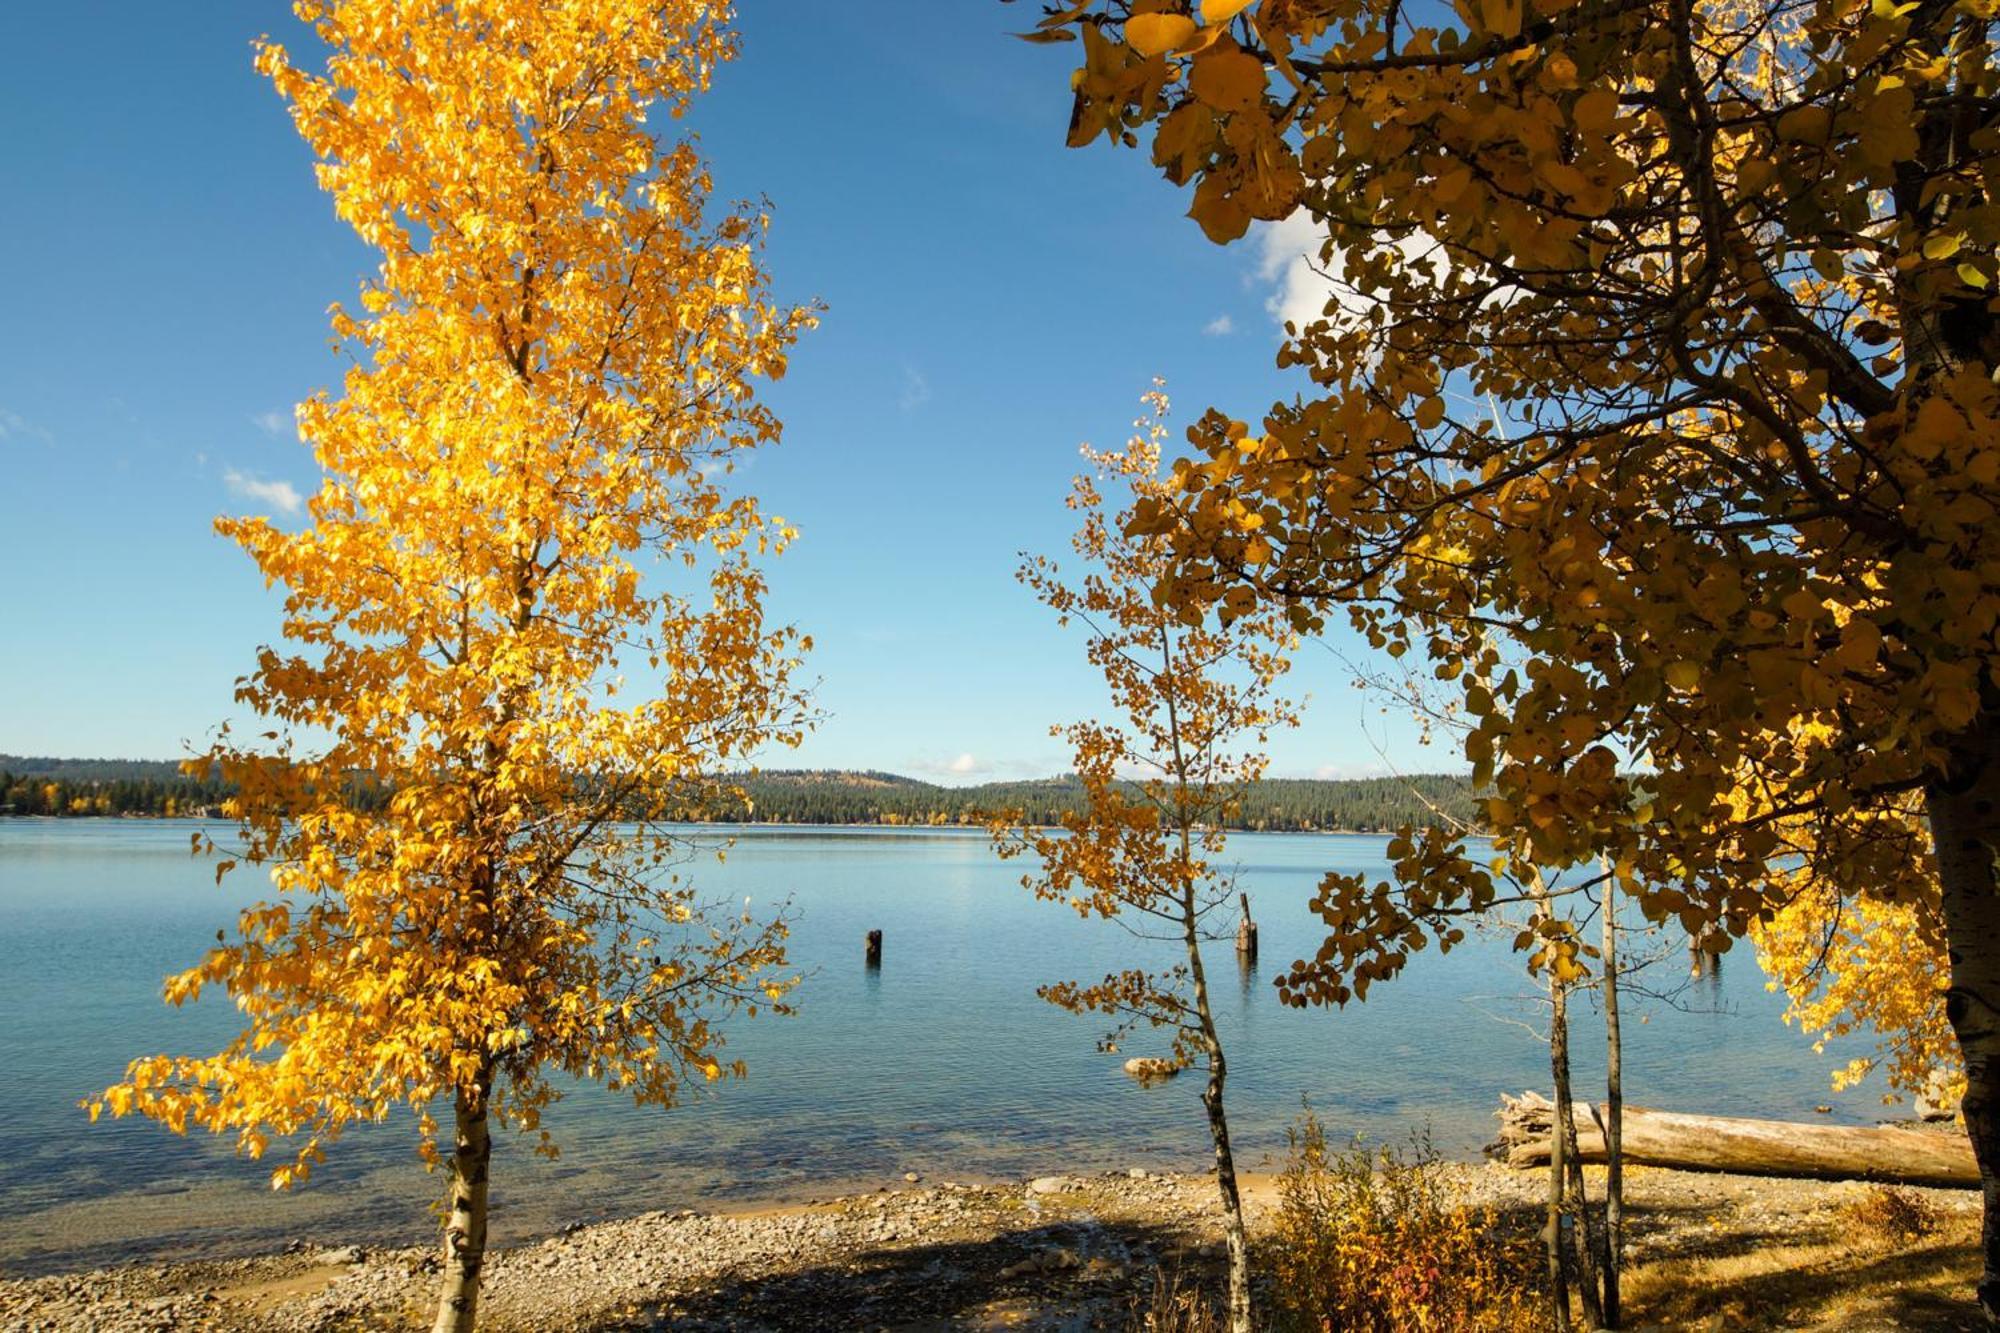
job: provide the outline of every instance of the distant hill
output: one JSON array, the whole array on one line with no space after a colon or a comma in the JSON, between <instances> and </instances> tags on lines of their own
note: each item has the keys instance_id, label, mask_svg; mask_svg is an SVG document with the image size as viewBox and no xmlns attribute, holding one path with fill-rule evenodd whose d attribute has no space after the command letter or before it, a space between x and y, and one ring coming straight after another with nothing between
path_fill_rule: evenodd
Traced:
<instances>
[{"instance_id":1,"label":"distant hill","mask_svg":"<svg viewBox=\"0 0 2000 1333\"><path fill-rule=\"evenodd\" d=\"M158 760L50 758L0 754L0 769L14 776L89 782L124 781L173 781L182 778L178 762Z\"/></svg>"},{"instance_id":2,"label":"distant hill","mask_svg":"<svg viewBox=\"0 0 2000 1333\"><path fill-rule=\"evenodd\" d=\"M742 796L724 795L690 805L684 816L695 821L791 824L978 825L994 813L1016 810L1032 822L1049 823L1081 804L1082 786L1073 776L953 787L880 771L772 770L737 778ZM67 759L0 755L0 813L27 815L180 815L212 812L230 793L220 781L188 779L171 761ZM1455 821L1474 822L1474 793L1467 778L1442 774L1342 780L1272 779L1255 784L1243 798L1239 827L1255 830L1286 831L1334 830L1378 831L1439 821L1438 811Z\"/></svg>"}]
</instances>

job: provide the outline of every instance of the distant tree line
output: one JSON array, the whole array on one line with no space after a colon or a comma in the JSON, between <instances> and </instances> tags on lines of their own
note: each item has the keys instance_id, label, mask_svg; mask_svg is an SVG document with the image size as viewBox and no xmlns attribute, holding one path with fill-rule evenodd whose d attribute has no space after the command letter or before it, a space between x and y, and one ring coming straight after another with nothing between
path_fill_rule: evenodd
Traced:
<instances>
[{"instance_id":1,"label":"distant tree line","mask_svg":"<svg viewBox=\"0 0 2000 1333\"><path fill-rule=\"evenodd\" d=\"M34 816L223 817L223 803L235 794L235 786L216 773L200 777L190 776L174 761L62 759L0 755L0 815ZM348 776L349 799L356 808L377 809L386 801L387 791L365 774Z\"/></svg>"},{"instance_id":2,"label":"distant tree line","mask_svg":"<svg viewBox=\"0 0 2000 1333\"><path fill-rule=\"evenodd\" d=\"M737 780L744 799L725 797L692 809L690 817L731 822L795 824L978 825L997 814L1016 810L1028 824L1050 824L1081 805L1084 787L1074 777L949 787L884 773L770 771ZM1387 831L1404 823L1427 824L1449 821L1476 824L1474 792L1468 780L1451 774L1343 780L1267 779L1251 785L1243 794L1232 826L1253 831Z\"/></svg>"},{"instance_id":3,"label":"distant tree line","mask_svg":"<svg viewBox=\"0 0 2000 1333\"><path fill-rule=\"evenodd\" d=\"M0 755L0 814L28 816L188 816L219 813L222 802L230 795L230 786L218 777L195 778L182 773L176 763L154 761L49 759Z\"/></svg>"},{"instance_id":4,"label":"distant tree line","mask_svg":"<svg viewBox=\"0 0 2000 1333\"><path fill-rule=\"evenodd\" d=\"M1081 805L1084 789L1073 777L949 787L888 773L836 771L768 771L736 779L738 790L690 797L683 814L691 821L812 825L975 826L1011 811L1033 824L1052 824ZM233 789L219 778L194 778L165 761L59 759L0 755L0 814L28 816L216 816ZM1342 780L1266 779L1250 786L1242 796L1233 827L1257 831L1388 831L1404 823L1477 822L1469 780L1444 773Z\"/></svg>"}]
</instances>

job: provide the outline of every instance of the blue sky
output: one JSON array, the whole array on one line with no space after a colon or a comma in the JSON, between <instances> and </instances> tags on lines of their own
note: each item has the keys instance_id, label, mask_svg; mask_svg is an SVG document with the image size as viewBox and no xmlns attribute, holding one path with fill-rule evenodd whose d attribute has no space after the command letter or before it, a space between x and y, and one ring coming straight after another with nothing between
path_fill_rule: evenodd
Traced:
<instances>
[{"instance_id":1,"label":"blue sky","mask_svg":"<svg viewBox=\"0 0 2000 1333\"><path fill-rule=\"evenodd\" d=\"M1274 368L1282 304L1316 299L1296 229L1266 229L1227 249L1207 243L1142 153L1063 148L1071 51L1009 39L1033 14L992 0L872 0L868 5L750 4L743 18L744 52L692 116L723 197L768 196L775 219L768 259L781 295L830 307L769 397L787 422L786 440L740 476L803 537L772 570L773 612L812 634L824 725L786 765L881 768L952 782L1060 772L1066 759L1047 725L1100 711L1104 703L1074 633L1061 630L1012 578L1018 552L1066 550L1065 494L1080 442L1122 441L1153 376L1164 376L1183 424L1211 403L1246 417L1306 386ZM231 684L277 630L276 606L246 557L209 530L217 512L269 512L315 487L313 463L290 429L290 405L337 376L323 314L371 269L370 256L334 217L279 101L250 67L250 40L263 31L297 43L287 5L206 0L199 5L11 5L0 20L0 256L0 525L13 558L0 590L0 753L173 757L232 711ZM1273 743L1274 772L1298 776L1455 767L1450 755L1419 750L1413 728L1355 691L1332 651L1365 653L1342 634L1302 650L1294 687L1312 696L1304 728Z\"/></svg>"}]
</instances>

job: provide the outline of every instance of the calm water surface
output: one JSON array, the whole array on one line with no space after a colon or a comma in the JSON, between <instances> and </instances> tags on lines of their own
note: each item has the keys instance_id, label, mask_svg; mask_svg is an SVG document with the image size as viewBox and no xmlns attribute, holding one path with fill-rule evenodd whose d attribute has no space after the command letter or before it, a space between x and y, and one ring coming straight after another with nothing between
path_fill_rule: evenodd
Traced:
<instances>
[{"instance_id":1,"label":"calm water surface","mask_svg":"<svg viewBox=\"0 0 2000 1333\"><path fill-rule=\"evenodd\" d=\"M642 1109L592 1086L578 1089L546 1118L564 1150L555 1163L530 1156L525 1140L496 1139L494 1230L502 1244L574 1221L655 1209L870 1188L905 1171L965 1179L1130 1166L1200 1168L1208 1151L1195 1078L1141 1089L1094 1047L1104 1023L1063 1014L1035 998L1038 982L1095 977L1133 963L1135 943L1120 929L1032 899L978 833L951 831L741 829L727 862L698 868L703 887L768 908L793 900L799 1015L737 1023L729 1050L749 1064L749 1077L675 1110ZM30 1272L138 1257L241 1252L297 1237L382 1243L423 1239L439 1183L417 1166L408 1116L350 1133L304 1190L273 1196L264 1166L236 1158L226 1140L178 1139L147 1121L88 1124L76 1101L116 1079L130 1056L159 1052L210 1054L235 1028L226 1000L175 1012L159 1001L160 978L194 961L254 889L248 870L215 887L210 866L187 855L190 822L0 820L0 1068L9 1075L0 1123L0 1270ZM1490 1135L1498 1093L1548 1081L1521 965L1501 943L1476 939L1447 958L1421 954L1404 977L1347 1011L1290 1011L1277 1003L1270 976L1319 938L1305 903L1321 871L1383 868L1384 840L1363 836L1237 835L1228 844L1262 925L1262 966L1243 972L1225 941L1209 963L1231 1059L1231 1113L1242 1163L1267 1167L1283 1157L1285 1127L1308 1096L1332 1132L1395 1140L1425 1125L1445 1153L1471 1157ZM1784 1026L1747 953L1735 954L1717 986L1684 997L1696 1010L1636 1001L1626 1029L1628 1099L1706 1112L1798 1117L1831 1103L1835 1119L1864 1120L1879 1108L1876 1089L1829 1093L1825 1057ZM1595 1028L1578 1032L1580 1086L1600 1077ZM863 970L862 937L885 929L885 967ZM1139 1034L1125 1053L1151 1053L1158 1044Z\"/></svg>"}]
</instances>

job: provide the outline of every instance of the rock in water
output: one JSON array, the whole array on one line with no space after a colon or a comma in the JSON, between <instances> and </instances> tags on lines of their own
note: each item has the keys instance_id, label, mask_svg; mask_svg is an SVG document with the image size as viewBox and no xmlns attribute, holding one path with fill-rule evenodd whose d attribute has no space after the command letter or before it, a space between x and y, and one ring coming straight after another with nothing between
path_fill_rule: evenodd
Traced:
<instances>
[{"instance_id":1,"label":"rock in water","mask_svg":"<svg viewBox=\"0 0 2000 1333\"><path fill-rule=\"evenodd\" d=\"M1960 1099L1949 1074L1935 1073L1927 1082L1926 1087L1914 1098L1914 1112L1918 1119L1928 1122L1941 1122L1955 1119L1959 1110Z\"/></svg>"},{"instance_id":2,"label":"rock in water","mask_svg":"<svg viewBox=\"0 0 2000 1333\"><path fill-rule=\"evenodd\" d=\"M1134 1057L1124 1062L1124 1072L1142 1082L1150 1083L1173 1077L1179 1072L1179 1066L1170 1060L1154 1057Z\"/></svg>"}]
</instances>

